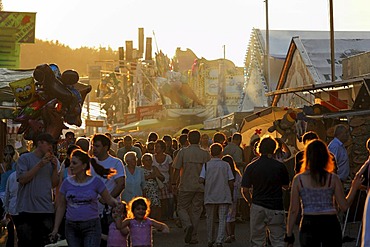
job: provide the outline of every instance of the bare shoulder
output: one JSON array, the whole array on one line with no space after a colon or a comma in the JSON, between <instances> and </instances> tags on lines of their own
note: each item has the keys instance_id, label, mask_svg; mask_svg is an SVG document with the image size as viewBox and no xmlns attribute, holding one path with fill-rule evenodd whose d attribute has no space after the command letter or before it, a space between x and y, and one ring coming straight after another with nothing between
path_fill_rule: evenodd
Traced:
<instances>
[{"instance_id":1,"label":"bare shoulder","mask_svg":"<svg viewBox=\"0 0 370 247\"><path fill-rule=\"evenodd\" d=\"M292 180L292 186L294 186L298 183L299 179L303 176L301 175L303 174L299 173L295 175Z\"/></svg>"},{"instance_id":2,"label":"bare shoulder","mask_svg":"<svg viewBox=\"0 0 370 247\"><path fill-rule=\"evenodd\" d=\"M332 175L332 180L335 182L340 182L340 179L338 175L334 173L330 173L331 177Z\"/></svg>"},{"instance_id":3,"label":"bare shoulder","mask_svg":"<svg viewBox=\"0 0 370 247\"><path fill-rule=\"evenodd\" d=\"M293 186L294 184L298 184L298 181L305 181L309 179L310 179L310 175L308 171L304 171L306 172L299 173L294 176L292 182Z\"/></svg>"}]
</instances>

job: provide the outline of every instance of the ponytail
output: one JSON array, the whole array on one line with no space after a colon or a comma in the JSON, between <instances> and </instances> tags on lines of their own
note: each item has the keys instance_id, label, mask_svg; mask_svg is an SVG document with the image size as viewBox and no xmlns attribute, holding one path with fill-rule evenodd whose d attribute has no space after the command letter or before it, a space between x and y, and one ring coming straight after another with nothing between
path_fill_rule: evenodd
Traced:
<instances>
[{"instance_id":1,"label":"ponytail","mask_svg":"<svg viewBox=\"0 0 370 247\"><path fill-rule=\"evenodd\" d=\"M116 171L113 169L109 169L105 168L99 164L97 162L95 158L90 158L88 154L84 151L80 149L76 149L72 152L71 157L73 157L74 156L80 159L84 164L88 164L86 167L86 171L90 169L89 163L90 165L91 164L94 169L95 172L100 176L104 178L108 178L116 174Z\"/></svg>"},{"instance_id":2,"label":"ponytail","mask_svg":"<svg viewBox=\"0 0 370 247\"><path fill-rule=\"evenodd\" d=\"M94 158L90 158L90 162L92 166L93 167L95 172L100 176L104 178L108 178L116 174L116 171L113 169L104 168L104 167L97 163L96 159Z\"/></svg>"}]
</instances>

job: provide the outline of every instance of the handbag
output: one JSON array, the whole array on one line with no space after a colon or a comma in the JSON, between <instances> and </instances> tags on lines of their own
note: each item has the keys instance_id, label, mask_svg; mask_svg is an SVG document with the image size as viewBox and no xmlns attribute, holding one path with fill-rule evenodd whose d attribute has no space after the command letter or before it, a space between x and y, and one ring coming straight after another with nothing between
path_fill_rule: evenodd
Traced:
<instances>
[{"instance_id":1,"label":"handbag","mask_svg":"<svg viewBox=\"0 0 370 247\"><path fill-rule=\"evenodd\" d=\"M165 185L164 184L157 176L156 179L159 189L163 189Z\"/></svg>"}]
</instances>

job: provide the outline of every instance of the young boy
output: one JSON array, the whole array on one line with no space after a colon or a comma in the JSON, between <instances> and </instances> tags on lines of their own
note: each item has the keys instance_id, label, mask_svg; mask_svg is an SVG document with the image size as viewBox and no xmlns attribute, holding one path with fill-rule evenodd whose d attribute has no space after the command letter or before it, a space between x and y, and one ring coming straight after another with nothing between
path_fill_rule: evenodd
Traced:
<instances>
[{"instance_id":1,"label":"young boy","mask_svg":"<svg viewBox=\"0 0 370 247\"><path fill-rule=\"evenodd\" d=\"M232 194L234 177L229 164L221 159L223 154L223 149L222 145L218 143L215 143L210 146L211 160L205 163L200 174L199 182L205 184L204 196L204 200L207 216L207 230L208 246L212 247L215 242L217 247L221 247L225 234L226 218L229 206L232 202ZM214 218L216 214L216 210L218 210L219 221L217 237L213 236L216 225Z\"/></svg>"}]
</instances>

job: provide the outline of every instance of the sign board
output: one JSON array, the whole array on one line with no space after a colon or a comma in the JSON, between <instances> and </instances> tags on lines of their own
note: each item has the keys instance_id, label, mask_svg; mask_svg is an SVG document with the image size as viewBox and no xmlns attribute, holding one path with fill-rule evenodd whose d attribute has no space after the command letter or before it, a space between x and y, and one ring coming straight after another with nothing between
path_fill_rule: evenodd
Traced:
<instances>
[{"instance_id":1,"label":"sign board","mask_svg":"<svg viewBox=\"0 0 370 247\"><path fill-rule=\"evenodd\" d=\"M142 119L147 116L154 116L156 112L161 111L163 107L162 105L153 105L149 106L140 106L136 108L136 109L139 119Z\"/></svg>"},{"instance_id":2,"label":"sign board","mask_svg":"<svg viewBox=\"0 0 370 247\"><path fill-rule=\"evenodd\" d=\"M135 113L131 114L124 114L123 119L124 117L124 123L127 124L132 123L138 121L139 121L138 115Z\"/></svg>"},{"instance_id":3,"label":"sign board","mask_svg":"<svg viewBox=\"0 0 370 247\"><path fill-rule=\"evenodd\" d=\"M221 128L221 118L220 117L216 118L208 119L203 122L204 126L204 129L208 130L209 129L217 129Z\"/></svg>"},{"instance_id":4,"label":"sign board","mask_svg":"<svg viewBox=\"0 0 370 247\"><path fill-rule=\"evenodd\" d=\"M102 68L102 66L98 65L91 65L89 66L88 67L89 79L92 80L100 80L100 72Z\"/></svg>"},{"instance_id":5,"label":"sign board","mask_svg":"<svg viewBox=\"0 0 370 247\"><path fill-rule=\"evenodd\" d=\"M86 119L85 122L85 126L90 127L104 127L105 125L104 120L92 120Z\"/></svg>"},{"instance_id":6,"label":"sign board","mask_svg":"<svg viewBox=\"0 0 370 247\"><path fill-rule=\"evenodd\" d=\"M234 115L232 112L231 114L221 117L221 127L224 128L233 124L234 124Z\"/></svg>"},{"instance_id":7,"label":"sign board","mask_svg":"<svg viewBox=\"0 0 370 247\"><path fill-rule=\"evenodd\" d=\"M36 13L26 12L12 12L0 11L0 29L10 28L14 28L17 30L13 42L22 43L35 43L35 31L36 17Z\"/></svg>"}]
</instances>

